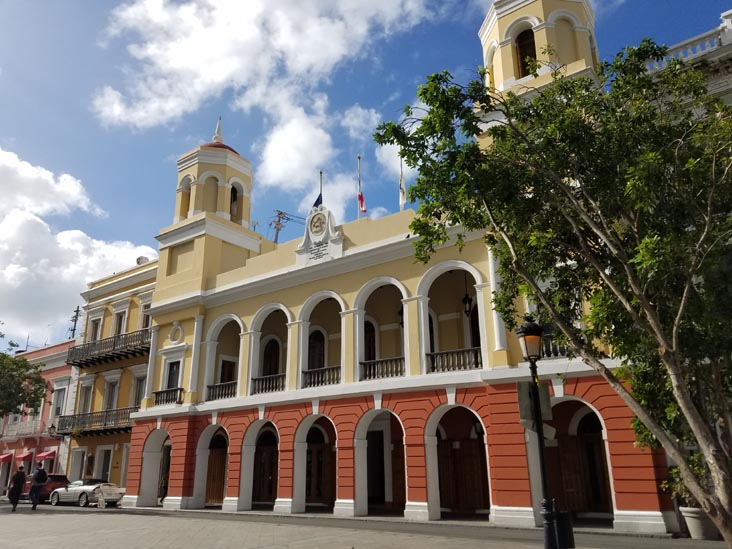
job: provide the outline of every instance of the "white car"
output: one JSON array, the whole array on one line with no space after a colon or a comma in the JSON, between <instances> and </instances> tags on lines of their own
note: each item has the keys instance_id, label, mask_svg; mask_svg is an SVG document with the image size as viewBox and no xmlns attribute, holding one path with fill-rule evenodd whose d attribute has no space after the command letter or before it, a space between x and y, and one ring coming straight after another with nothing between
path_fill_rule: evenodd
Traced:
<instances>
[{"instance_id":1,"label":"white car","mask_svg":"<svg viewBox=\"0 0 732 549\"><path fill-rule=\"evenodd\" d=\"M115 484L106 482L100 479L86 479L72 482L68 486L54 490L50 495L50 501L51 505L58 505L62 503L75 503L82 507L86 507L91 503L96 503L101 507L108 505L116 506L119 502L124 494Z\"/></svg>"}]
</instances>

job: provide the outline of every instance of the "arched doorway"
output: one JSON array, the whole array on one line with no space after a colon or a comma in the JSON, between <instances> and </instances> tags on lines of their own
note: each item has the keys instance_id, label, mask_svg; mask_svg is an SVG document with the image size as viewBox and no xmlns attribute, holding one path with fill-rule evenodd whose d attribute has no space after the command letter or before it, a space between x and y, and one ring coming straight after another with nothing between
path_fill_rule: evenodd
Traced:
<instances>
[{"instance_id":1,"label":"arched doorway","mask_svg":"<svg viewBox=\"0 0 732 549\"><path fill-rule=\"evenodd\" d=\"M459 405L449 409L441 418L434 432L437 444L437 470L439 486L439 507L442 518L453 518L467 515L488 517L490 506L490 499L485 438L485 432L481 421L472 411Z\"/></svg>"},{"instance_id":2,"label":"arched doorway","mask_svg":"<svg viewBox=\"0 0 732 549\"><path fill-rule=\"evenodd\" d=\"M291 509L293 513L319 511L332 512L336 497L336 431L334 426L327 416L314 414L303 419L295 433L293 471L293 495Z\"/></svg>"},{"instance_id":3,"label":"arched doorway","mask_svg":"<svg viewBox=\"0 0 732 549\"><path fill-rule=\"evenodd\" d=\"M277 496L278 470L278 436L272 427L264 427L257 437L254 455L252 491L252 509L272 510Z\"/></svg>"},{"instance_id":4,"label":"arched doorway","mask_svg":"<svg viewBox=\"0 0 732 549\"><path fill-rule=\"evenodd\" d=\"M221 429L214 434L209 445L205 500L205 507L222 507L226 484L227 470L228 444L228 438L224 430Z\"/></svg>"},{"instance_id":5,"label":"arched doorway","mask_svg":"<svg viewBox=\"0 0 732 549\"><path fill-rule=\"evenodd\" d=\"M136 504L139 507L152 507L163 505L168 494L168 490L172 449L172 444L168 432L164 429L156 429L149 434L143 447L142 467L140 480L139 493Z\"/></svg>"},{"instance_id":6,"label":"arched doorway","mask_svg":"<svg viewBox=\"0 0 732 549\"><path fill-rule=\"evenodd\" d=\"M597 413L584 403L578 400L569 400L556 404L552 409L553 420L549 423L556 429L555 442L547 446L547 465L550 494L556 497L559 509L570 511L576 521L611 521L613 517L613 507L603 425Z\"/></svg>"},{"instance_id":7,"label":"arched doorway","mask_svg":"<svg viewBox=\"0 0 732 549\"><path fill-rule=\"evenodd\" d=\"M356 500L355 515L394 515L403 516L406 502L406 485L404 439L404 432L399 418L389 410L371 410L362 418L356 431L356 448L355 471Z\"/></svg>"}]
</instances>

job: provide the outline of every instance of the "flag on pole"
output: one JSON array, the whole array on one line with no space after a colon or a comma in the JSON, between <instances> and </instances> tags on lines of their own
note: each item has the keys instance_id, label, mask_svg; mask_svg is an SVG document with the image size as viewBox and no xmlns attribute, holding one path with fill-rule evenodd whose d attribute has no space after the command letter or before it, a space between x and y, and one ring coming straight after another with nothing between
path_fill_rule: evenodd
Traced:
<instances>
[{"instance_id":1,"label":"flag on pole","mask_svg":"<svg viewBox=\"0 0 732 549\"><path fill-rule=\"evenodd\" d=\"M358 202L358 217L360 218L360 213L366 213L367 211L361 185L360 168L360 161L361 159L360 154L357 156L358 164L358 192L357 196Z\"/></svg>"},{"instance_id":2,"label":"flag on pole","mask_svg":"<svg viewBox=\"0 0 732 549\"><path fill-rule=\"evenodd\" d=\"M320 183L319 194L316 199L312 207L313 208L315 208L321 205L322 205L323 199L323 172L321 169L319 173L320 177Z\"/></svg>"},{"instance_id":3,"label":"flag on pole","mask_svg":"<svg viewBox=\"0 0 732 549\"><path fill-rule=\"evenodd\" d=\"M403 162L400 158L400 169L399 192L399 203L400 211L402 211L406 202L406 191L403 174Z\"/></svg>"}]
</instances>

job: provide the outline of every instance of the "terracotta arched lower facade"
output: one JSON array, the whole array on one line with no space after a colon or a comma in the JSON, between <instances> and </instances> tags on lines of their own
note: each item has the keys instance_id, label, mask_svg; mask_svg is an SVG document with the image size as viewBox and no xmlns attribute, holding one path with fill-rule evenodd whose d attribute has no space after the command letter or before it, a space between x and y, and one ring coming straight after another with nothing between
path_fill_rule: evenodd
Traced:
<instances>
[{"instance_id":1,"label":"terracotta arched lower facade","mask_svg":"<svg viewBox=\"0 0 732 549\"><path fill-rule=\"evenodd\" d=\"M427 390L326 399L175 417L167 420L135 421L125 505L149 506L157 504L163 446L170 444L170 472L164 506L168 508L189 508L205 505L208 458L218 432L228 440L223 510L271 509L295 513L317 508L337 515L396 514L414 520L436 520L469 514L506 526L534 526L538 483L532 470L530 432L522 427L515 382L458 387L450 386ZM662 532L672 528L669 522L670 500L657 489L666 472L662 453L636 448L630 426L631 412L601 379L586 377L554 383L552 395L562 436L585 436L586 446L595 452L596 462L586 464L596 475L602 468L600 449L605 448L607 480L597 484L587 506L576 513L600 513L618 531Z\"/></svg>"}]
</instances>

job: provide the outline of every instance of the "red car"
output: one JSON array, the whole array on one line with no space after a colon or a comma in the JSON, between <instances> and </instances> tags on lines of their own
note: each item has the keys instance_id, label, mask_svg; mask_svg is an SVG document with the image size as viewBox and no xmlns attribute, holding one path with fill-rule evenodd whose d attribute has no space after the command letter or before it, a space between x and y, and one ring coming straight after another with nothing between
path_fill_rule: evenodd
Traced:
<instances>
[{"instance_id":1,"label":"red car","mask_svg":"<svg viewBox=\"0 0 732 549\"><path fill-rule=\"evenodd\" d=\"M47 482L41 487L39 498L39 503L41 503L49 500L51 492L56 489L65 487L70 483L66 475L60 474L49 474ZM21 500L29 500L29 494L31 485L31 481L27 479L20 497Z\"/></svg>"}]
</instances>

